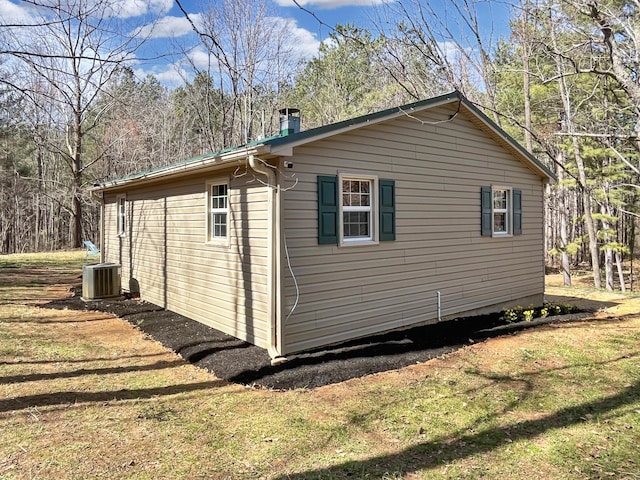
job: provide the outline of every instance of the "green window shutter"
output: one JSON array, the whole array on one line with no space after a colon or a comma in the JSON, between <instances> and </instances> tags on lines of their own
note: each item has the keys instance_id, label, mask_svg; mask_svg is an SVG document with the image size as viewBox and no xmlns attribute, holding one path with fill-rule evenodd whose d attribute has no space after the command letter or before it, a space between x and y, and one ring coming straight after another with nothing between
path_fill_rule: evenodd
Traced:
<instances>
[{"instance_id":1,"label":"green window shutter","mask_svg":"<svg viewBox=\"0 0 640 480\"><path fill-rule=\"evenodd\" d=\"M518 235L522 234L522 193L520 189L515 189L512 191L513 203L513 234Z\"/></svg>"},{"instance_id":2,"label":"green window shutter","mask_svg":"<svg viewBox=\"0 0 640 480\"><path fill-rule=\"evenodd\" d=\"M492 200L491 187L481 187L481 236L492 236Z\"/></svg>"},{"instance_id":3,"label":"green window shutter","mask_svg":"<svg viewBox=\"0 0 640 480\"><path fill-rule=\"evenodd\" d=\"M395 181L381 179L379 182L379 220L380 224L379 233L379 241L390 241L396 239L395 212Z\"/></svg>"},{"instance_id":4,"label":"green window shutter","mask_svg":"<svg viewBox=\"0 0 640 480\"><path fill-rule=\"evenodd\" d=\"M336 176L318 176L318 244L338 244L338 180Z\"/></svg>"}]
</instances>

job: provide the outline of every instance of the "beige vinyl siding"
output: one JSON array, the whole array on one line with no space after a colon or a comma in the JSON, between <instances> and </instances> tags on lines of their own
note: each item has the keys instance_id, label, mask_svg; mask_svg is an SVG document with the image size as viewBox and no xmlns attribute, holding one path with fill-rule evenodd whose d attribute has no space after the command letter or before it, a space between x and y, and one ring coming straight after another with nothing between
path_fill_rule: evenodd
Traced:
<instances>
[{"instance_id":1,"label":"beige vinyl siding","mask_svg":"<svg viewBox=\"0 0 640 480\"><path fill-rule=\"evenodd\" d=\"M127 191L127 231L125 237L118 237L116 230L116 196L122 192L109 193L105 197L105 260L122 264L123 289L137 282L142 299L263 347L267 348L267 188L261 185L247 186L245 179L235 179L231 171L221 174L215 173ZM206 242L207 204L207 180L229 179L229 246Z\"/></svg>"},{"instance_id":2,"label":"beige vinyl siding","mask_svg":"<svg viewBox=\"0 0 640 480\"><path fill-rule=\"evenodd\" d=\"M543 251L543 180L508 150L474 124L460 112L453 121L434 125L405 117L354 130L295 149L293 159L298 184L285 192L283 222L291 264L300 290L298 306L285 322L285 354L391 329L437 320L437 292L441 292L441 314L443 318L501 308L522 302L541 302L544 288ZM338 247L334 245L317 245L317 175L335 175L339 173L375 175L380 179L395 179L396 197L396 241L381 242L377 245ZM480 188L492 185L522 190L523 235L499 238L481 237ZM287 317L297 298L291 274L284 270L283 316ZM442 107L416 115L424 122L445 121L455 111L450 107Z\"/></svg>"}]
</instances>

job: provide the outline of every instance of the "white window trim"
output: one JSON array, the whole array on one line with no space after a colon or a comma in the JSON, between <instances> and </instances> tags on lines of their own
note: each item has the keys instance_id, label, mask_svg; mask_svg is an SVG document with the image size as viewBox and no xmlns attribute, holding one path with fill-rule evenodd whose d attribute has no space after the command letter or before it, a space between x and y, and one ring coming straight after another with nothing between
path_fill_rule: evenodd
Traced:
<instances>
[{"instance_id":1,"label":"white window trim","mask_svg":"<svg viewBox=\"0 0 640 480\"><path fill-rule=\"evenodd\" d=\"M339 235L339 246L352 246L375 245L379 245L378 222L379 203L378 194L378 177L375 175L346 173L338 173L339 221L338 219ZM371 181L370 204L371 202L370 230L370 238L344 238L344 220L343 216L344 212L342 184L344 180Z\"/></svg>"},{"instance_id":2,"label":"white window trim","mask_svg":"<svg viewBox=\"0 0 640 480\"><path fill-rule=\"evenodd\" d=\"M205 202L206 206L205 219L205 243L212 245L224 246L226 247L230 246L230 218L231 214L230 201L230 187L228 178L219 178L217 179L206 181L206 189L205 193L206 197ZM211 205L211 188L218 185L227 185L227 209L218 209L214 212ZM226 213L226 237L214 237L212 234L212 215L215 213Z\"/></svg>"},{"instance_id":3,"label":"white window trim","mask_svg":"<svg viewBox=\"0 0 640 480\"><path fill-rule=\"evenodd\" d=\"M127 206L126 195L118 195L116 199L116 222L117 234L120 238L126 236L127 228L126 215L127 217ZM123 207L121 214L121 202Z\"/></svg>"},{"instance_id":4,"label":"white window trim","mask_svg":"<svg viewBox=\"0 0 640 480\"><path fill-rule=\"evenodd\" d=\"M509 237L513 236L513 196L512 187L501 186L497 185L496 186L492 185L491 196L491 211L492 209L491 221L492 237ZM494 191L507 191L507 209L494 209ZM494 219L494 214L504 212L505 212L507 216L506 222L507 226L507 232L496 232L494 229L495 224Z\"/></svg>"}]
</instances>

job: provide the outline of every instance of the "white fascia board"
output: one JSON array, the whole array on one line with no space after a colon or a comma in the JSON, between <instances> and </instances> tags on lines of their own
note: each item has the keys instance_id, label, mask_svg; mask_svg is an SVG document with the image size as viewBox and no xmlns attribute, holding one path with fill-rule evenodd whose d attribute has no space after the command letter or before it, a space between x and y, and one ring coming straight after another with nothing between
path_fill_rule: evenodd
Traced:
<instances>
[{"instance_id":1,"label":"white fascia board","mask_svg":"<svg viewBox=\"0 0 640 480\"><path fill-rule=\"evenodd\" d=\"M272 147L270 151L271 154L275 156L284 157L289 157L293 156L293 146L288 144L282 146L276 147Z\"/></svg>"}]
</instances>

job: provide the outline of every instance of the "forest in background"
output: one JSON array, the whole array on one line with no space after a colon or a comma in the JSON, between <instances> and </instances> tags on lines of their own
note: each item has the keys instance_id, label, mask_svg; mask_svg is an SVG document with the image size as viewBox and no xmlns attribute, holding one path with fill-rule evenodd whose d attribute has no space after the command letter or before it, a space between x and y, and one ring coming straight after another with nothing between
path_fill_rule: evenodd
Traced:
<instances>
[{"instance_id":1,"label":"forest in background","mask_svg":"<svg viewBox=\"0 0 640 480\"><path fill-rule=\"evenodd\" d=\"M153 76L137 78L127 60L147 41L141 30L125 23L117 13L121 1L55 0L29 3L38 6L42 20L32 24L0 22L0 254L79 247L84 239L98 239L99 209L86 187L102 180L176 162L205 152L213 152L277 133L279 108L299 107L305 129L427 98L457 89L558 175L558 181L546 191L546 238L547 264L559 267L570 285L572 268L582 265L592 269L596 288L635 288L633 267L639 211L640 141L640 0L512 0L509 37L497 36L479 17L480 0L449 0L447 16L431 8L427 0L399 0L378 6L370 28L347 25L326 26L333 32L314 59L295 63L287 25L270 22L270 0L208 0L202 3L201 22L192 24L209 55L209 68L195 68L183 87L168 89Z\"/></svg>"}]
</instances>

